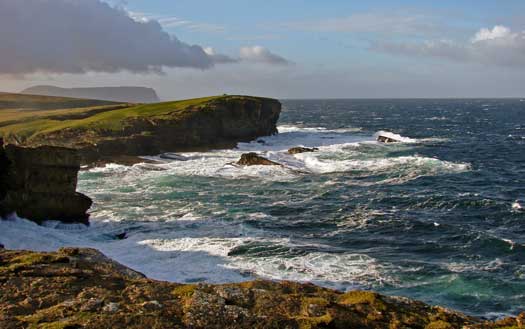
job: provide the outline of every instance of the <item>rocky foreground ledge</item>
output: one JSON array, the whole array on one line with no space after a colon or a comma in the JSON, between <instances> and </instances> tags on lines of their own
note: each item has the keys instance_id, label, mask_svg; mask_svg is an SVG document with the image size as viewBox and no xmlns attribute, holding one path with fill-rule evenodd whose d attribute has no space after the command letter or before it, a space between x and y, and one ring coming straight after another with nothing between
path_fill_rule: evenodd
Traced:
<instances>
[{"instance_id":1,"label":"rocky foreground ledge","mask_svg":"<svg viewBox=\"0 0 525 329\"><path fill-rule=\"evenodd\" d=\"M496 322L487 322L439 307L434 307L404 298L388 297L370 292L357 291L342 293L308 284L284 282L259 281L220 285L187 285L149 280L141 274L112 261L94 249L65 248L51 253L0 250L0 328L230 328L419 328L436 329L459 328L521 328L525 315Z\"/></svg>"}]
</instances>

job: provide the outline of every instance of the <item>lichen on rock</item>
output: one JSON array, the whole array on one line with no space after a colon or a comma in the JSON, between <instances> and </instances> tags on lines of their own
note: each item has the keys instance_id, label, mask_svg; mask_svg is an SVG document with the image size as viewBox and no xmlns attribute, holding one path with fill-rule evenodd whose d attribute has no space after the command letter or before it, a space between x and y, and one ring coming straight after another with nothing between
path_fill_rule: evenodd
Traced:
<instances>
[{"instance_id":1,"label":"lichen on rock","mask_svg":"<svg viewBox=\"0 0 525 329\"><path fill-rule=\"evenodd\" d=\"M358 291L343 293L309 284L290 282L256 281L218 285L202 284L185 285L152 280L109 259L94 249L66 248L52 253L0 250L0 327L4 329L29 328L203 328L295 328L299 329L328 328L412 328L416 329L469 328L520 328L525 315L493 322L485 321L442 308L403 298L389 297L372 292Z\"/></svg>"}]
</instances>

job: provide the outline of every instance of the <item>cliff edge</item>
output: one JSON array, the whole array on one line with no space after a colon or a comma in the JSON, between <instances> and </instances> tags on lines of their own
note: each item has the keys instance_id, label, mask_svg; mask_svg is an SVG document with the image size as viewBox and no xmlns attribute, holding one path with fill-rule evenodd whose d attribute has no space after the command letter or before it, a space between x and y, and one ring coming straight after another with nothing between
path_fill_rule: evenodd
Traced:
<instances>
[{"instance_id":1,"label":"cliff edge","mask_svg":"<svg viewBox=\"0 0 525 329\"><path fill-rule=\"evenodd\" d=\"M271 135L277 132L276 126L281 110L281 103L274 99L246 96L218 96L188 100L144 105L122 105L116 108L112 107L91 112L85 115L75 111L75 117L62 113L57 117L48 111L45 118L39 116L21 121L13 121L2 124L0 119L0 134L10 143L27 146L49 145L77 149L83 157L84 162L90 162L102 157L153 155L165 152L172 152L196 149L229 148L242 141L249 141L261 136Z\"/></svg>"}]
</instances>

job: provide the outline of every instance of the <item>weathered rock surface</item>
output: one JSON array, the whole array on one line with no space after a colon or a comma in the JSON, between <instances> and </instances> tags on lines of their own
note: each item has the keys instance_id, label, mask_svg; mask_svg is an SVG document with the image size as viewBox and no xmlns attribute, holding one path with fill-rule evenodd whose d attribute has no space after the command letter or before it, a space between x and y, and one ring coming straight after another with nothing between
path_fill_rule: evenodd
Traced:
<instances>
[{"instance_id":1,"label":"weathered rock surface","mask_svg":"<svg viewBox=\"0 0 525 329\"><path fill-rule=\"evenodd\" d=\"M249 152L251 153L242 154L240 160L236 163L239 165L247 166L262 165L267 165L280 166L280 164L273 161L267 159L253 152Z\"/></svg>"},{"instance_id":2,"label":"weathered rock surface","mask_svg":"<svg viewBox=\"0 0 525 329\"><path fill-rule=\"evenodd\" d=\"M133 103L152 103L160 101L154 89L142 87L106 87L84 88L62 88L54 86L35 86L26 89L21 92L22 94L39 95L76 98L83 99L91 99Z\"/></svg>"},{"instance_id":3,"label":"weathered rock surface","mask_svg":"<svg viewBox=\"0 0 525 329\"><path fill-rule=\"evenodd\" d=\"M378 135L377 137L377 141L379 142L386 143L396 143L400 142L400 141L387 136Z\"/></svg>"},{"instance_id":4,"label":"weathered rock surface","mask_svg":"<svg viewBox=\"0 0 525 329\"><path fill-rule=\"evenodd\" d=\"M356 291L343 293L307 284L284 282L259 281L220 285L185 285L149 280L140 274L110 260L96 250L69 248L52 253L0 250L0 327L5 329L18 328L158 328L314 328L420 328L433 329L456 328L519 328L525 316L506 319L499 322L486 322L446 309L403 298L383 296L372 292Z\"/></svg>"},{"instance_id":5,"label":"weathered rock surface","mask_svg":"<svg viewBox=\"0 0 525 329\"><path fill-rule=\"evenodd\" d=\"M14 211L20 216L37 222L50 219L66 222L76 222L87 223L89 217L86 212L92 205L92 200L76 191L77 183L77 175L80 168L80 159L76 151L69 149L45 146L34 148L24 148L13 145L2 146L4 142L0 139L0 192L0 215L4 216Z\"/></svg>"},{"instance_id":6,"label":"weathered rock surface","mask_svg":"<svg viewBox=\"0 0 525 329\"><path fill-rule=\"evenodd\" d=\"M292 148L290 148L287 152L290 154L298 154L302 153L315 152L319 150L318 148L297 147L296 147Z\"/></svg>"}]
</instances>

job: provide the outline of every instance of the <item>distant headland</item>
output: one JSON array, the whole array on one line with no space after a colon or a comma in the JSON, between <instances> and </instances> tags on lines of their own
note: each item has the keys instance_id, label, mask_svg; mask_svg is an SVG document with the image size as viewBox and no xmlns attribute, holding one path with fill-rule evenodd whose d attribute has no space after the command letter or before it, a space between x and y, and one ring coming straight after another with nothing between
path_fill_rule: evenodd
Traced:
<instances>
[{"instance_id":1,"label":"distant headland","mask_svg":"<svg viewBox=\"0 0 525 329\"><path fill-rule=\"evenodd\" d=\"M73 88L62 88L54 86L44 85L34 86L21 91L22 94L51 96L89 99L93 99L119 102L136 103L152 103L159 102L160 100L155 90L151 88L130 86L114 87Z\"/></svg>"}]
</instances>

